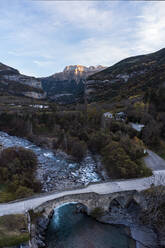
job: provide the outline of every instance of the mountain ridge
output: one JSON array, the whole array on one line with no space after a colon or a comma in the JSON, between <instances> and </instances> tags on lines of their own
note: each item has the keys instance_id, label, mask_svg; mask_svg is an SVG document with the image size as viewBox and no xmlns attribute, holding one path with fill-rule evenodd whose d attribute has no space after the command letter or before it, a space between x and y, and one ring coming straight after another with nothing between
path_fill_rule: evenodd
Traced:
<instances>
[{"instance_id":1,"label":"mountain ridge","mask_svg":"<svg viewBox=\"0 0 165 248\"><path fill-rule=\"evenodd\" d=\"M0 63L0 92L7 91L12 94L21 94L29 96L42 98L47 96L48 99L62 104L67 104L78 102L82 102L84 91L84 80L87 79L86 88L87 97L90 102L97 101L104 101L123 98L127 98L139 94L143 96L148 91L152 89L156 89L161 86L162 87L165 83L165 48L158 51L144 55L133 56L122 60L108 68L101 65L95 66L70 65L65 67L63 71L54 74L48 77L36 78L23 75L18 70ZM31 92L36 92L36 94L29 93ZM23 90L23 86L27 88ZM13 88L17 88L18 92ZM21 90L18 89L20 85ZM41 94L37 96L38 92Z\"/></svg>"},{"instance_id":2,"label":"mountain ridge","mask_svg":"<svg viewBox=\"0 0 165 248\"><path fill-rule=\"evenodd\" d=\"M87 78L90 75L106 68L106 67L100 65L98 66L90 66L88 67L80 65L70 65L65 67L63 71L61 72L56 73L48 77L42 78L41 78L43 89L47 92L48 98L54 101L62 104L69 103L73 103L79 101L79 95L80 97L83 93L84 89L84 84L83 80Z\"/></svg>"},{"instance_id":3,"label":"mountain ridge","mask_svg":"<svg viewBox=\"0 0 165 248\"><path fill-rule=\"evenodd\" d=\"M6 65L2 63L0 63L0 93L2 94L21 95L37 99L45 99L46 95L43 91L41 81L34 77L28 76L21 74L18 70Z\"/></svg>"},{"instance_id":4,"label":"mountain ridge","mask_svg":"<svg viewBox=\"0 0 165 248\"><path fill-rule=\"evenodd\" d=\"M107 67L101 65L95 66L89 66L89 67L81 65L68 65L67 67L66 65L62 72L58 72L51 75L47 77L42 77L41 79L51 78L52 77L57 80L69 80L69 81L73 79L79 79L79 77L85 78L90 75L102 70L106 69Z\"/></svg>"},{"instance_id":5,"label":"mountain ridge","mask_svg":"<svg viewBox=\"0 0 165 248\"><path fill-rule=\"evenodd\" d=\"M102 71L92 75L87 78L87 90L86 92L88 96L89 101L96 101L111 100L115 97L123 97L128 98L129 96L138 95L138 94L143 95L149 90L155 88L162 85L165 80L165 75L164 71L165 67L165 48L164 48L156 52L144 55L140 55L131 57L124 59L110 67Z\"/></svg>"}]
</instances>

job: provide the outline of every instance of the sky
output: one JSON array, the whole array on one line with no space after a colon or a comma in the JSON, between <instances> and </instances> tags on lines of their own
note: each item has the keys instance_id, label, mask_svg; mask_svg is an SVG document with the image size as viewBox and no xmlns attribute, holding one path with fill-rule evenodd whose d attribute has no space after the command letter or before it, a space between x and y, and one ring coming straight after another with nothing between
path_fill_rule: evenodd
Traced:
<instances>
[{"instance_id":1,"label":"sky","mask_svg":"<svg viewBox=\"0 0 165 248\"><path fill-rule=\"evenodd\" d=\"M165 7L165 2L161 1L104 1L100 0L96 1L74 1L22 0L0 0L0 62L18 69L22 73L31 76L43 77L51 75L56 72L62 71L66 65L73 65L77 64L86 66L99 65L110 66L124 58L141 54L150 53L165 47L165 17L164 13Z\"/></svg>"}]
</instances>

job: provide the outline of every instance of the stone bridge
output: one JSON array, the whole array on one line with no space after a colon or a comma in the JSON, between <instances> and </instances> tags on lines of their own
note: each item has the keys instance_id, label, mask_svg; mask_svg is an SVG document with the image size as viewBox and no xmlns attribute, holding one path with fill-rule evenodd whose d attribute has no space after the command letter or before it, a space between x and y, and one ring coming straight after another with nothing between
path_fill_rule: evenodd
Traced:
<instances>
[{"instance_id":1,"label":"stone bridge","mask_svg":"<svg viewBox=\"0 0 165 248\"><path fill-rule=\"evenodd\" d=\"M90 215L95 208L100 208L103 213L110 212L108 211L116 205L123 208L129 207L131 203L137 204L141 207L145 207L143 196L144 195L135 190L130 190L128 191L124 191L112 193L100 194L92 192L73 194L64 195L45 202L28 213L29 227L29 231L31 235L31 240L30 238L29 244L30 248L36 248L40 247L39 243L40 244L44 245L43 241L44 239L41 234L45 233L46 230L55 209L61 206L66 203L75 203L83 205L85 212ZM103 184L98 184L100 188Z\"/></svg>"},{"instance_id":2,"label":"stone bridge","mask_svg":"<svg viewBox=\"0 0 165 248\"><path fill-rule=\"evenodd\" d=\"M53 192L45 194L38 195L28 199L22 199L22 200L4 204L0 204L0 216L11 214L18 214L24 213L31 209L35 211L45 209L45 213L49 213L53 208L57 207L62 204L68 202L76 202L81 203L87 206L90 212L93 207L97 207L102 206L106 211L112 199L117 197L119 195L126 195L126 192L136 191L138 192L149 188L153 183L156 185L165 185L165 170L161 170L159 171L153 171L153 177L128 180L122 180L91 184L86 187L77 189L68 190L60 192Z\"/></svg>"},{"instance_id":3,"label":"stone bridge","mask_svg":"<svg viewBox=\"0 0 165 248\"><path fill-rule=\"evenodd\" d=\"M160 171L154 171L152 177L148 178L144 178L128 180L122 180L91 184L86 187L77 189L67 190L60 192L54 192L46 194L42 194L28 199L24 199L17 201L5 204L0 204L0 216L11 214L16 214L27 213L28 221L28 228L31 238L29 242L30 248L39 248L38 243L43 242L38 234L45 232L50 219L55 208L59 207L65 203L78 203L83 204L86 208L87 213L89 214L96 208L101 208L105 212L109 210L112 206L117 204L124 208L124 207L128 207L131 202L138 204L141 208L145 209L145 202L141 193L141 191L149 188L153 183L156 185L165 185L165 169ZM43 226L36 224L41 219L45 223L47 223Z\"/></svg>"},{"instance_id":4,"label":"stone bridge","mask_svg":"<svg viewBox=\"0 0 165 248\"><path fill-rule=\"evenodd\" d=\"M131 190L133 191L125 191L113 193L105 194L99 194L91 192L92 193L84 193L78 194L66 195L62 197L48 201L42 204L38 207L32 210L37 213L41 213L46 217L50 216L52 212L55 208L57 208L66 203L76 203L84 205L86 208L87 213L90 214L95 208L99 208L103 210L104 212L108 211L111 205L115 202L121 206L122 207L127 207L132 201L140 205L144 204L140 193L135 190Z\"/></svg>"}]
</instances>

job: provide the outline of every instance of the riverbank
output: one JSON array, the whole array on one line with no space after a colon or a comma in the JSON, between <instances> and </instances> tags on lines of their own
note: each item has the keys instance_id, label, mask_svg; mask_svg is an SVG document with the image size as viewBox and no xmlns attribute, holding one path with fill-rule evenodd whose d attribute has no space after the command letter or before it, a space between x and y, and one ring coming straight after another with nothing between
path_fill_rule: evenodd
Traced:
<instances>
[{"instance_id":1,"label":"riverbank","mask_svg":"<svg viewBox=\"0 0 165 248\"><path fill-rule=\"evenodd\" d=\"M87 185L89 182L93 182L104 181L104 177L99 171L103 171L103 167L101 170L101 163L98 157L96 160L89 151L86 155L82 161L78 163L73 160L65 153L59 150L54 153L52 149L40 147L25 139L14 136L11 136L4 132L0 132L0 144L5 148L16 146L21 147L32 150L36 154L38 161L38 168L36 174L36 178L41 182L42 186L42 192L49 192L55 190L63 190L69 188L75 188L81 186Z\"/></svg>"},{"instance_id":2,"label":"riverbank","mask_svg":"<svg viewBox=\"0 0 165 248\"><path fill-rule=\"evenodd\" d=\"M115 201L111 203L110 207L109 212L102 216L96 219L102 223L118 225L124 225L124 226L129 228L128 236L135 240L136 242L136 248L143 248L150 247L159 248L159 240L158 233L154 230L152 226L148 225L142 224L140 217L143 211L140 206L135 203L134 201L130 202L128 206L123 208L117 201Z\"/></svg>"}]
</instances>

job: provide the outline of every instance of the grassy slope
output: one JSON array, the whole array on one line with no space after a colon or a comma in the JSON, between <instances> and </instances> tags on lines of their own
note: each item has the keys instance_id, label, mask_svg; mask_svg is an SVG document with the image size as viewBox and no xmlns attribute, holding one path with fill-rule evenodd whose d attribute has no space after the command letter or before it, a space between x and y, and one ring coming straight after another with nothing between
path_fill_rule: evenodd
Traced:
<instances>
[{"instance_id":1,"label":"grassy slope","mask_svg":"<svg viewBox=\"0 0 165 248\"><path fill-rule=\"evenodd\" d=\"M12 246L17 245L21 243L26 242L29 240L29 234L27 228L27 223L26 219L24 215L8 215L0 217L0 247L8 246Z\"/></svg>"}]
</instances>

